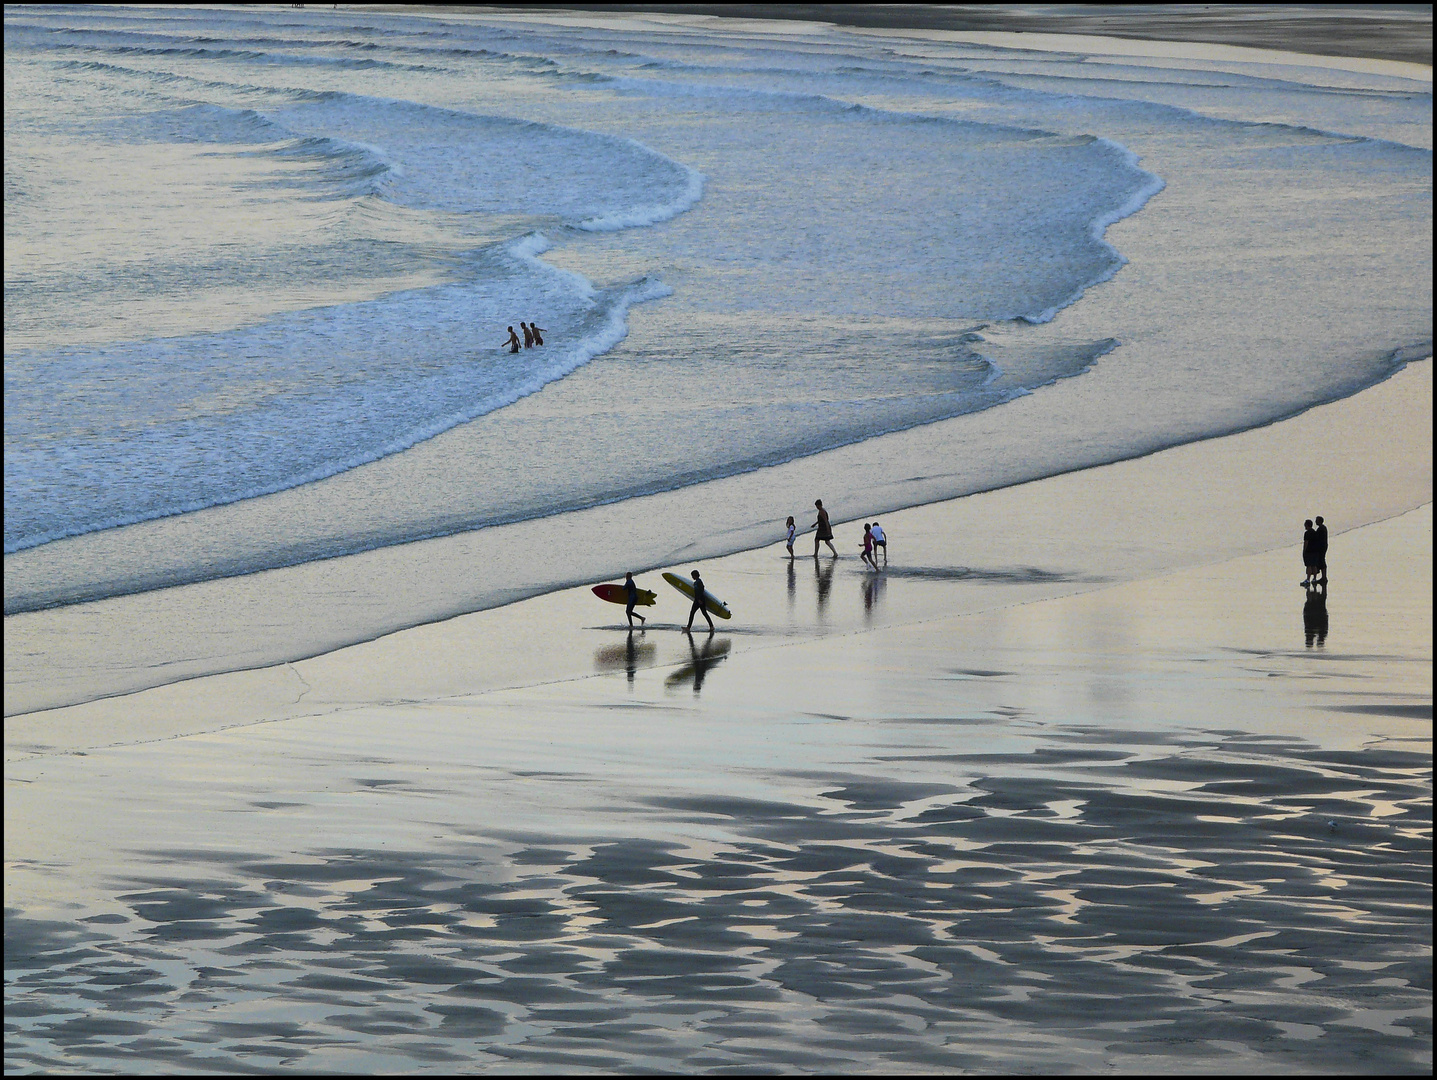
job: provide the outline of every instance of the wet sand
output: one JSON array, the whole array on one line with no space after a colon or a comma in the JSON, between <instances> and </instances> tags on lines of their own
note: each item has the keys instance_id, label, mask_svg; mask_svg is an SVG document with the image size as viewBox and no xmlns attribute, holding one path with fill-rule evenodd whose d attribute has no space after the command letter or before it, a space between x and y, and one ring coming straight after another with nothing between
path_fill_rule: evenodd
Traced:
<instances>
[{"instance_id":1,"label":"wet sand","mask_svg":"<svg viewBox=\"0 0 1437 1080\"><path fill-rule=\"evenodd\" d=\"M714 636L676 632L688 609L664 583L647 633L627 635L621 613L578 588L408 631L291 666L218 676L6 721L6 1069L12 1071L908 1071L1430 1071L1431 1061L1431 361L1368 391L1269 428L886 517L892 564L883 575L862 571L852 523L837 529L843 560L787 559L780 544L698 564L738 617ZM1322 606L1302 589L1297 537L1304 508L1332 520L1331 584ZM1351 515L1406 499L1410 510L1370 522ZM1323 478L1288 468L1330 449ZM1055 520L1089 541L1054 544Z\"/></svg>"}]
</instances>

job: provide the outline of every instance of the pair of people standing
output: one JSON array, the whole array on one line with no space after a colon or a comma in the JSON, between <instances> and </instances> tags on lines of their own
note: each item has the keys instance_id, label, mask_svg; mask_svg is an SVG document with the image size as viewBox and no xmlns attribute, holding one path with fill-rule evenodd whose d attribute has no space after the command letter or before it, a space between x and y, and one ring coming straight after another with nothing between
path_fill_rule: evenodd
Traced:
<instances>
[{"instance_id":1,"label":"pair of people standing","mask_svg":"<svg viewBox=\"0 0 1437 1080\"><path fill-rule=\"evenodd\" d=\"M544 342L541 335L545 331L534 323L526 323L521 320L520 327L524 334L523 347L528 348L536 346L542 346ZM506 343L509 347L512 354L520 351L520 341L512 326L507 327L509 337Z\"/></svg>"},{"instance_id":2,"label":"pair of people standing","mask_svg":"<svg viewBox=\"0 0 1437 1080\"><path fill-rule=\"evenodd\" d=\"M1303 558L1306 574L1302 585L1306 587L1327 582L1327 571L1326 556L1328 545L1328 531L1322 516L1317 516L1315 527L1312 519L1304 521Z\"/></svg>"}]
</instances>

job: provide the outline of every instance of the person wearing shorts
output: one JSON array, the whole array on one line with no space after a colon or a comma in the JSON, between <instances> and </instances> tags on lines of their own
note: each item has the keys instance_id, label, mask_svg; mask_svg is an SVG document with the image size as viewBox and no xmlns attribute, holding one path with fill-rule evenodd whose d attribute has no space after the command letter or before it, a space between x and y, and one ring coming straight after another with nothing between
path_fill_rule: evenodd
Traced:
<instances>
[{"instance_id":1,"label":"person wearing shorts","mask_svg":"<svg viewBox=\"0 0 1437 1080\"><path fill-rule=\"evenodd\" d=\"M875 522L872 525L872 532L873 542L875 546L875 557L878 548L882 548L884 559L884 565L887 566L887 550L886 537L879 523Z\"/></svg>"}]
</instances>

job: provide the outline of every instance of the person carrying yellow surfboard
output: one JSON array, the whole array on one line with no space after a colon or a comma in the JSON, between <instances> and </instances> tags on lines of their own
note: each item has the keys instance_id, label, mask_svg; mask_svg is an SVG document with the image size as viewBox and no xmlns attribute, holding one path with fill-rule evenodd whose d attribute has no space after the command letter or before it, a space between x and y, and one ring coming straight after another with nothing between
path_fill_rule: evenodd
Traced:
<instances>
[{"instance_id":1,"label":"person carrying yellow surfboard","mask_svg":"<svg viewBox=\"0 0 1437 1080\"><path fill-rule=\"evenodd\" d=\"M693 601L685 631L690 633L694 615L701 612L707 622L711 633L715 630L714 624L706 606L706 594L705 587L698 571L694 569L691 573L693 580Z\"/></svg>"}]
</instances>

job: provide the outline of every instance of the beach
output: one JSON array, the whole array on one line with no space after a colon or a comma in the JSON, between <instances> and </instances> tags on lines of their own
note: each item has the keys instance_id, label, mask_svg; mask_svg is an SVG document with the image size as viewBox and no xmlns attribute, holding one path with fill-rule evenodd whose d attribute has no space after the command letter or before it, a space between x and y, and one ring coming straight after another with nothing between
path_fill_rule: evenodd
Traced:
<instances>
[{"instance_id":1,"label":"beach","mask_svg":"<svg viewBox=\"0 0 1437 1080\"><path fill-rule=\"evenodd\" d=\"M641 635L582 587L424 627L281 668L205 678L7 722L8 1068L299 1068L358 1071L720 1069L957 1071L1266 1069L1425 1072L1430 1067L1431 513L1428 361L1370 391L1267 429L887 517L893 560L882 575L805 550L791 565L780 544L699 564L708 583L738 614L714 635L678 633L679 597L666 588ZM1176 490L1198 520L1253 523L1321 496L1278 480L1284 459L1377 437L1390 453L1333 457L1345 492L1406 492L1414 507L1334 535L1326 620L1310 633L1295 543L1211 562L1162 525ZM1045 523L1094 505L1123 527L1046 561ZM1195 473L1244 483L1184 484Z\"/></svg>"},{"instance_id":2,"label":"beach","mask_svg":"<svg viewBox=\"0 0 1437 1080\"><path fill-rule=\"evenodd\" d=\"M63 126L25 95L55 75L93 80L104 131L144 169L183 168L194 208L233 185L268 218L219 217L209 238L176 195L177 232L216 290L174 290L176 263L144 265L145 296L86 292L93 276L57 262L43 271L73 284L73 312L30 293L39 172L21 152L7 267L7 519L5 883L7 1072L1431 1072L1432 372L1430 333L1430 76L1403 41L1350 60L1128 39L716 20L700 15L468 10L429 21L367 13L217 13L196 29L129 16L72 34L74 54L7 11L22 151ZM525 354L537 374L454 351L516 296L536 296L553 352ZM556 171L515 196L464 140L509 153L516 131L541 142ZM734 616L684 634L689 602L659 576L697 571ZM628 571L658 596L641 631L590 589ZM1321 513L1332 531L1326 587L1302 588L1301 524ZM159 95L114 136L115 86ZM863 524L878 520L890 541L876 572L858 561ZM831 510L839 558L813 541L814 499ZM92 506L70 498L90 474L115 478ZM281 250L251 241L278 221L295 234ZM303 266L304 295L269 294ZM766 164L779 139L801 160Z\"/></svg>"}]
</instances>

